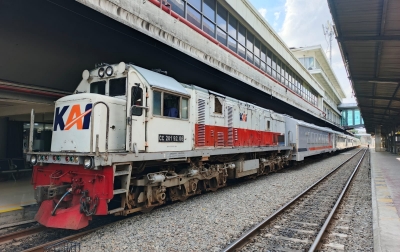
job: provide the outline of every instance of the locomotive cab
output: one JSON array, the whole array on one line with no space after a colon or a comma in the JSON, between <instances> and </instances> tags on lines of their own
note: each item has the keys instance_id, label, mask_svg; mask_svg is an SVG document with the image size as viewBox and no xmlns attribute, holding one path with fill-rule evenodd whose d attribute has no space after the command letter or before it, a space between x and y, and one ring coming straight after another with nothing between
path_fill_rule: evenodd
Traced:
<instances>
[{"instance_id":1,"label":"locomotive cab","mask_svg":"<svg viewBox=\"0 0 400 252\"><path fill-rule=\"evenodd\" d=\"M170 77L132 65L127 65L122 62L117 65L104 65L89 72L85 70L82 75L83 79L74 93L75 94L59 99L56 104L51 152L77 152L81 153L108 152L147 152L179 150L190 149L190 141L183 141L190 138L189 132L185 132L189 123L189 113L188 109L190 94L182 85ZM174 146L154 146L159 142L175 142ZM161 124L165 126L163 131L159 132ZM148 134L149 130L154 133L158 132L163 134Z\"/></svg>"}]
</instances>

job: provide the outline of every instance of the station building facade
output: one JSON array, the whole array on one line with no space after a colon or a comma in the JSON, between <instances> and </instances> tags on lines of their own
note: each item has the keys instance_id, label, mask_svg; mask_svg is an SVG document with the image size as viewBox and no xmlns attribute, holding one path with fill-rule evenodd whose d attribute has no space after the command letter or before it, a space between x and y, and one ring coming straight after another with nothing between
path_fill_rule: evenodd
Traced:
<instances>
[{"instance_id":1,"label":"station building facade","mask_svg":"<svg viewBox=\"0 0 400 252\"><path fill-rule=\"evenodd\" d=\"M319 84L323 87L324 93L323 92L322 102L323 110L325 114L325 118L332 123L339 126L342 122L342 115L338 107L342 102L342 100L346 97L342 88L329 62L323 49L319 44L315 46L304 47L298 48L291 48L293 53L299 61L309 72Z\"/></svg>"}]
</instances>

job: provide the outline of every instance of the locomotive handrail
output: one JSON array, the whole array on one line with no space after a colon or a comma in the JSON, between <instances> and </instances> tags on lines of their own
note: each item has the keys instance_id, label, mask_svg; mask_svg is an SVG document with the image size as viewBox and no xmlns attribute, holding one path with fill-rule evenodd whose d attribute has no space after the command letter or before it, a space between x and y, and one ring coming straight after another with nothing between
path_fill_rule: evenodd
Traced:
<instances>
[{"instance_id":1,"label":"locomotive handrail","mask_svg":"<svg viewBox=\"0 0 400 252\"><path fill-rule=\"evenodd\" d=\"M132 110L134 107L139 108L146 109L147 110L150 108L148 107L147 107L139 105L132 105L130 109L130 115L132 115Z\"/></svg>"},{"instance_id":2,"label":"locomotive handrail","mask_svg":"<svg viewBox=\"0 0 400 252\"><path fill-rule=\"evenodd\" d=\"M91 125L90 144L90 152L92 155L93 151L93 140L94 122L94 109L97 104L101 104L100 103L105 105L107 109L107 113L106 128L106 133L105 148L105 152L108 153L108 144L109 126L109 107L106 103L102 101L97 101L99 102L94 103L92 108L91 115L91 121L92 125Z\"/></svg>"},{"instance_id":3,"label":"locomotive handrail","mask_svg":"<svg viewBox=\"0 0 400 252\"><path fill-rule=\"evenodd\" d=\"M34 123L35 113L33 108L31 111L30 125L29 142L28 151L31 152L33 151L33 135L34 127Z\"/></svg>"}]
</instances>

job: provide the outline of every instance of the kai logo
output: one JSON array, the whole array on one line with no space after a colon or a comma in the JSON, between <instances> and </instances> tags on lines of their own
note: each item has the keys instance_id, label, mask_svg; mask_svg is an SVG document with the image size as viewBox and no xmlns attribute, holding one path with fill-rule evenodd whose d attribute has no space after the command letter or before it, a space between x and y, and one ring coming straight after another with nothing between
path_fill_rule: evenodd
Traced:
<instances>
[{"instance_id":1,"label":"kai logo","mask_svg":"<svg viewBox=\"0 0 400 252\"><path fill-rule=\"evenodd\" d=\"M243 113L240 113L240 121L248 122L247 121L247 114Z\"/></svg>"},{"instance_id":2,"label":"kai logo","mask_svg":"<svg viewBox=\"0 0 400 252\"><path fill-rule=\"evenodd\" d=\"M63 118L70 106L70 105L65 106L56 108L54 122L54 131L57 131L58 127L61 131L68 130L75 126L79 130L85 129L89 129L91 114L92 108L92 104L90 103L86 105L84 112L81 111L81 105L77 104L72 105L69 111L67 119L65 123Z\"/></svg>"}]
</instances>

